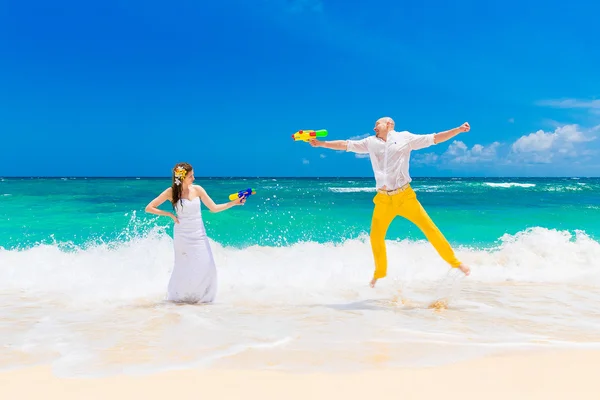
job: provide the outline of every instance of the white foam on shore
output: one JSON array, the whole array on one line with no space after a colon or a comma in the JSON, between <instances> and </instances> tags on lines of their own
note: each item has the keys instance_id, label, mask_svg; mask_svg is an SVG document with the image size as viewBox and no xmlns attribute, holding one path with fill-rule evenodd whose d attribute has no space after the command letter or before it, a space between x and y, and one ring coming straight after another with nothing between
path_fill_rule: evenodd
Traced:
<instances>
[{"instance_id":1,"label":"white foam on shore","mask_svg":"<svg viewBox=\"0 0 600 400\"><path fill-rule=\"evenodd\" d=\"M501 183L500 183L484 182L484 185L491 187L498 188L509 188L514 187L525 188L529 188L536 187L536 184L528 183L505 182Z\"/></svg>"},{"instance_id":2,"label":"white foam on shore","mask_svg":"<svg viewBox=\"0 0 600 400\"><path fill-rule=\"evenodd\" d=\"M600 244L583 233L536 228L499 238L499 245L490 249L459 248L456 255L472 267L471 277L460 279L440 285L449 270L428 242L388 242L389 274L373 289L368 286L374 267L367 237L338 244L301 243L286 247L253 247L234 249L212 242L219 273L219 291L216 304L175 306L163 301L172 261L172 238L159 232L120 243L111 243L67 252L52 244L18 251L0 249L0 327L5 346L0 347L0 368L13 367L27 362L52 362L61 374L111 373L118 371L143 372L173 368L179 365L264 366L265 360L278 359L280 368L314 368L315 364L302 357L278 358L283 352L326 354L332 356L319 365L324 368L361 367L374 349L387 348L389 365L419 365L456 360L496 350L540 346L597 346L600 323ZM451 303L437 311L428 307L443 293Z\"/></svg>"},{"instance_id":3,"label":"white foam on shore","mask_svg":"<svg viewBox=\"0 0 600 400\"><path fill-rule=\"evenodd\" d=\"M376 192L376 189L373 187L332 187L328 189L333 192L340 193L349 193L368 192Z\"/></svg>"}]
</instances>

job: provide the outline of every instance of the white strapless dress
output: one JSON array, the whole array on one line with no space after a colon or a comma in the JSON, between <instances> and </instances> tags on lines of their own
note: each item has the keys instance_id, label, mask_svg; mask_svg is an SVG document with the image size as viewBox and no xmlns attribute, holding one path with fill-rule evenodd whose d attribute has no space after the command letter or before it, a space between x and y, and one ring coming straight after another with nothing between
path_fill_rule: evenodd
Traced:
<instances>
[{"instance_id":1,"label":"white strapless dress","mask_svg":"<svg viewBox=\"0 0 600 400\"><path fill-rule=\"evenodd\" d=\"M201 214L201 202L199 198L191 200L183 199L183 207L179 202L176 206L176 212L179 222L174 225L174 265L168 286L167 301L193 303L209 303L214 301L217 290L217 275L215 263Z\"/></svg>"}]
</instances>

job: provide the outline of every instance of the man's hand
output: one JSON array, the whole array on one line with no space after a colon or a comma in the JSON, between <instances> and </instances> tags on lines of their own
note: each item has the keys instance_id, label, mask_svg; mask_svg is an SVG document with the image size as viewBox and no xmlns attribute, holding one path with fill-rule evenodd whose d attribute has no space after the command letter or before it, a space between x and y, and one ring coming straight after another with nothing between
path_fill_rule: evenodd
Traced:
<instances>
[{"instance_id":1,"label":"man's hand","mask_svg":"<svg viewBox=\"0 0 600 400\"><path fill-rule=\"evenodd\" d=\"M463 124L458 128L460 132L468 132L470 130L470 126L468 122L466 122Z\"/></svg>"}]
</instances>

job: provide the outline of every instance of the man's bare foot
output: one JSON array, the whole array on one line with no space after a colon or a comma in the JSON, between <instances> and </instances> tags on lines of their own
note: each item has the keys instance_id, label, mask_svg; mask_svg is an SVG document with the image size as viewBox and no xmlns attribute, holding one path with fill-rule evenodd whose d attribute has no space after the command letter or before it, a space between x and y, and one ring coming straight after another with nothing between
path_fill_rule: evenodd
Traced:
<instances>
[{"instance_id":1,"label":"man's bare foot","mask_svg":"<svg viewBox=\"0 0 600 400\"><path fill-rule=\"evenodd\" d=\"M373 278L370 283L370 285L373 289L374 288L377 281L377 278Z\"/></svg>"},{"instance_id":2,"label":"man's bare foot","mask_svg":"<svg viewBox=\"0 0 600 400\"><path fill-rule=\"evenodd\" d=\"M470 273L470 268L464 264L460 264L457 268L461 270L465 275L466 276L468 276Z\"/></svg>"}]
</instances>

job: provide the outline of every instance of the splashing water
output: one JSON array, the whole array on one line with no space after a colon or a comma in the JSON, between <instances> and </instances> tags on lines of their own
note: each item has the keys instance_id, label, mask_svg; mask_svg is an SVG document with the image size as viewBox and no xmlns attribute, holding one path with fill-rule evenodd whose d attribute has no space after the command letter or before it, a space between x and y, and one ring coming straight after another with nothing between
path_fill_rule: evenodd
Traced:
<instances>
[{"instance_id":1,"label":"splashing water","mask_svg":"<svg viewBox=\"0 0 600 400\"><path fill-rule=\"evenodd\" d=\"M145 372L186 365L207 366L239 366L290 368L349 368L370 365L373 352L385 352L386 365L423 365L446 362L505 349L539 346L597 345L597 332L600 327L600 297L598 293L600 244L581 234L573 240L563 232L538 228L502 239L500 246L488 250L461 248L456 254L473 267L470 277L462 278L457 270L448 270L428 243L409 241L388 242L390 265L388 278L380 280L375 290L368 287L372 266L369 243L366 237L337 244L302 243L286 247L253 246L239 250L212 242L219 271L219 294L215 305L175 306L163 301L172 261L171 237L158 231L131 240L66 250L58 245L42 245L22 251L0 251L1 335L6 343L0 350L0 368L51 361L60 373L100 374L120 371ZM549 247L530 245L545 242Z\"/></svg>"}]
</instances>

